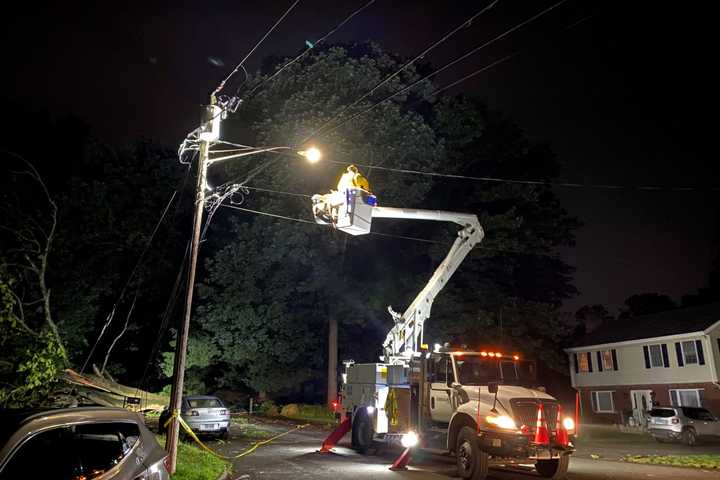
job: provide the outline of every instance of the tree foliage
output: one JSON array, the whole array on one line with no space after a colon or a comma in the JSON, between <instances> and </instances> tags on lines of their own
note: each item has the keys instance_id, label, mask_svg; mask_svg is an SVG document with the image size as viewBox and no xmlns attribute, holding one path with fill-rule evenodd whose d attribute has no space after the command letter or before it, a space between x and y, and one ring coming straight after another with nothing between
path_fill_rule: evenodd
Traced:
<instances>
[{"instance_id":1,"label":"tree foliage","mask_svg":"<svg viewBox=\"0 0 720 480\"><path fill-rule=\"evenodd\" d=\"M558 305L576 292L569 282L572 270L553 253L556 246L571 244L578 221L567 215L548 186L474 183L403 175L372 167L386 167L456 174L521 178L550 178L558 172L557 161L548 146L531 144L514 124L476 101L463 98L437 100L428 95L432 86L427 82L413 96L400 96L336 129L322 130L315 140L325 152L325 162L311 167L288 160L274 161L251 185L287 192L324 193L333 187L344 164L359 163L381 205L477 212L488 236L464 264L436 304L429 335L467 342L499 342L528 348L530 353L544 352L573 328L573 321L557 314ZM207 279L200 288L201 305L198 309L198 326L219 348L223 383L247 385L257 390L275 392L298 385L302 380L323 377L327 318L334 317L340 321L340 358L373 361L392 322L385 309L390 304L401 311L423 286L457 234L454 226L375 221L372 229L381 233L412 235L437 240L441 246L378 236L350 237L323 227L228 211L211 232L217 239L206 263ZM244 105L239 121L251 127L258 145L294 145L397 68L401 62L374 45L326 48L295 64ZM249 191L233 200L251 209L309 221L309 198ZM345 115L343 119L418 77L410 68ZM249 167L232 164L223 174L241 179ZM505 325L498 325L498 313L504 308ZM555 356L552 365L561 368L561 356Z\"/></svg>"}]
</instances>

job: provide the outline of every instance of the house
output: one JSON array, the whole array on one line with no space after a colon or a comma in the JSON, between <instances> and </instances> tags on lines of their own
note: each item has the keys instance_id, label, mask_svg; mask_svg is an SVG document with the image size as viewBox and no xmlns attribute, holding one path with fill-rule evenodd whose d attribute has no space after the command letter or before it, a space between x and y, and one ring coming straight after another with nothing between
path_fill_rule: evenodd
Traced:
<instances>
[{"instance_id":1,"label":"house","mask_svg":"<svg viewBox=\"0 0 720 480\"><path fill-rule=\"evenodd\" d=\"M604 325L575 342L573 347L565 350L569 356L572 387L580 393L582 414L585 421L592 423L638 424L642 421L643 413L654 405L703 406L720 416L720 302L615 321Z\"/></svg>"}]
</instances>

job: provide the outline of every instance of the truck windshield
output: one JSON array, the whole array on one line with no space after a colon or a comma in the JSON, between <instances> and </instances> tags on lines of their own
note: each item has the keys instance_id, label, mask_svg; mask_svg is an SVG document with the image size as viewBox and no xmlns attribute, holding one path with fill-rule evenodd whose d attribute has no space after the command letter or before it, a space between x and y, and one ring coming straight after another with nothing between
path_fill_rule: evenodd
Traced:
<instances>
[{"instance_id":1,"label":"truck windshield","mask_svg":"<svg viewBox=\"0 0 720 480\"><path fill-rule=\"evenodd\" d=\"M534 382L536 378L535 366L534 362L501 360L471 355L465 356L456 356L455 360L457 368L459 382L463 385L485 385L491 382L498 382L508 385L522 385Z\"/></svg>"}]
</instances>

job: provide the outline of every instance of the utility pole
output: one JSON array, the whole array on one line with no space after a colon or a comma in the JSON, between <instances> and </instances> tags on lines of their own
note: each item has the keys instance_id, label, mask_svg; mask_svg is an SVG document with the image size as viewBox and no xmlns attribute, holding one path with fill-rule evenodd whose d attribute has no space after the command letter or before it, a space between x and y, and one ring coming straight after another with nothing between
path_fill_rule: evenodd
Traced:
<instances>
[{"instance_id":1,"label":"utility pole","mask_svg":"<svg viewBox=\"0 0 720 480\"><path fill-rule=\"evenodd\" d=\"M184 318L179 327L176 342L170 409L172 415L166 438L166 449L169 455L170 474L174 474L176 470L177 458L177 449L180 425L176 414L180 416L190 319L191 319L194 284L205 200L206 179L210 142L219 138L219 130L221 114L221 109L215 105L215 97L212 96L210 105L206 107L199 133L199 153L195 203L188 282Z\"/></svg>"}]
</instances>

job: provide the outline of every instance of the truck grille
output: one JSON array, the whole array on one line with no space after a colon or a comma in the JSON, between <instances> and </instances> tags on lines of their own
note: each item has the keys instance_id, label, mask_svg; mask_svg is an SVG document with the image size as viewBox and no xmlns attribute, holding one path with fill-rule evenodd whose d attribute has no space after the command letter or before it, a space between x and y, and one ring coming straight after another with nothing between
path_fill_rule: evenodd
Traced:
<instances>
[{"instance_id":1,"label":"truck grille","mask_svg":"<svg viewBox=\"0 0 720 480\"><path fill-rule=\"evenodd\" d=\"M514 419L518 427L526 425L530 431L534 431L537 421L537 414L538 404L542 401L538 399L528 398L530 399L514 399L510 401ZM542 400L547 425L550 431L554 431L556 427L558 408L557 401Z\"/></svg>"}]
</instances>

